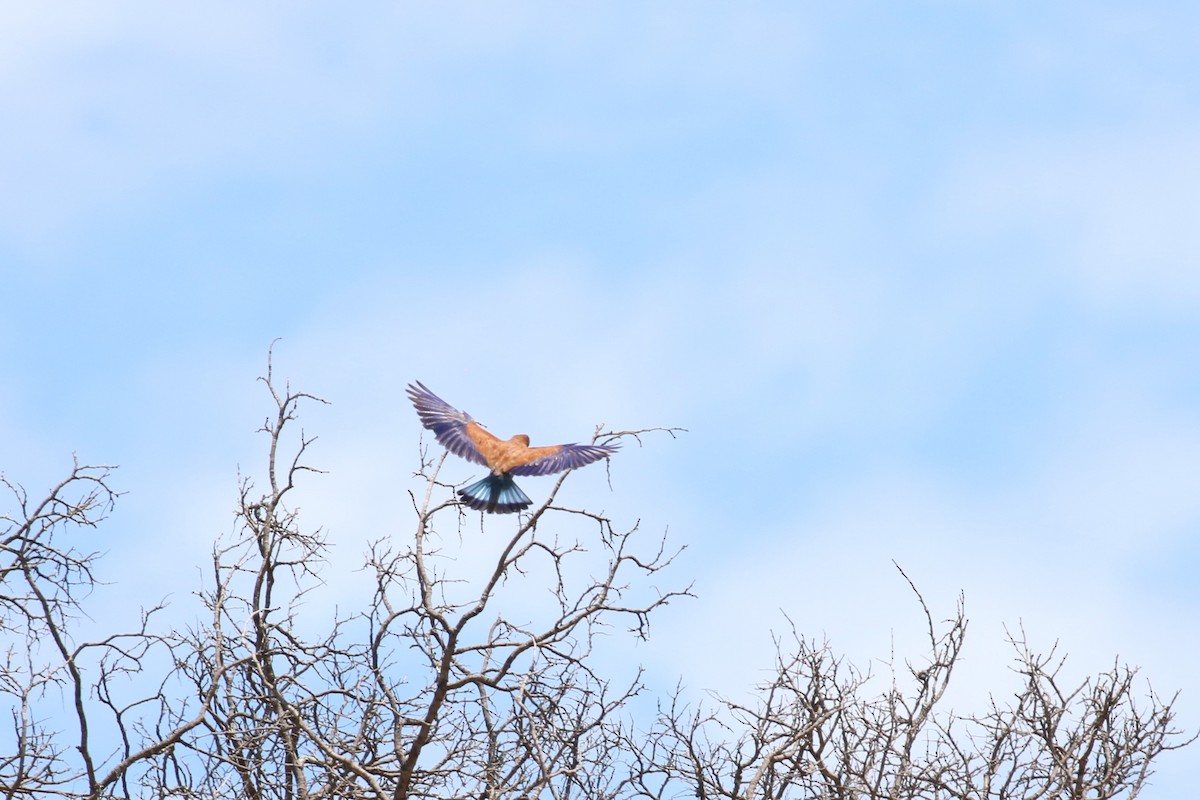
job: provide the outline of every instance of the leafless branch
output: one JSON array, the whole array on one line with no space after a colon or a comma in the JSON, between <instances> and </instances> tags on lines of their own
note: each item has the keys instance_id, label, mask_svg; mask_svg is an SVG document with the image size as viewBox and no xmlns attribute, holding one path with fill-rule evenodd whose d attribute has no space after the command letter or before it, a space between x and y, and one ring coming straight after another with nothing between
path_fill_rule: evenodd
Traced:
<instances>
[{"instance_id":1,"label":"leafless branch","mask_svg":"<svg viewBox=\"0 0 1200 800\"><path fill-rule=\"evenodd\" d=\"M613 676L600 669L601 639L617 629L644 639L664 607L693 593L671 575L681 548L598 510L560 505L557 499L571 472L560 476L530 513L500 519L467 511L441 474L445 453L418 450L420 490L408 492L411 528L391 501L379 503L380 535L368 544L353 610L326 609L321 602L329 544L322 529L305 527L296 499L321 471L312 462L315 439L298 427L301 411L326 401L276 381L270 355L263 383L274 405L263 423L266 460L240 481L234 529L215 542L191 624L173 624L162 604L152 604L128 630L85 638L78 633L95 580L96 553L80 543L112 508L111 467L79 465L40 501L32 502L21 486L0 477L15 510L0 518L0 694L6 710L0 747L0 795L7 797L311 798L505 798L773 798L963 798L1136 798L1159 756L1193 741L1175 722L1175 695L1164 700L1121 664L1075 685L1065 680L1058 650L1039 654L1021 631L1010 637L1020 690L973 717L941 708L967 635L962 597L949 619L939 621L899 564L925 622L923 652L911 659L890 658L886 676L861 671L792 625L776 639L774 667L747 700L712 695L693 703L682 685L661 700L652 719L635 713L647 691L640 668ZM631 439L644 446L652 433L678 434L679 427L612 431L598 425L592 442Z\"/></svg>"}]
</instances>

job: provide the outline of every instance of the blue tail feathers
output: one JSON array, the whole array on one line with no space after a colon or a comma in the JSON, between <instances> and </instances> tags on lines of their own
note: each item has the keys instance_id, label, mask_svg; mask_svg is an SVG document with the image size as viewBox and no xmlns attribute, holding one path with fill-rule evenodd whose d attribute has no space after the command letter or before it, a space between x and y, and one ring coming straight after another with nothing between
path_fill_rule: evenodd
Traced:
<instances>
[{"instance_id":1,"label":"blue tail feathers","mask_svg":"<svg viewBox=\"0 0 1200 800\"><path fill-rule=\"evenodd\" d=\"M487 477L458 491L459 498L470 508L491 513L513 513L529 507L532 503L531 499L517 486L511 475L500 476L490 473Z\"/></svg>"}]
</instances>

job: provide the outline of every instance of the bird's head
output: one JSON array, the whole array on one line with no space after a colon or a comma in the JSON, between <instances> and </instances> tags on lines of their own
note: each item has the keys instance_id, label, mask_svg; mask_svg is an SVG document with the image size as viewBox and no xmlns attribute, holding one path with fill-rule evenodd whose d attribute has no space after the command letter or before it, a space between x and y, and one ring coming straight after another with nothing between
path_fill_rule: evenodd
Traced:
<instances>
[{"instance_id":1,"label":"bird's head","mask_svg":"<svg viewBox=\"0 0 1200 800\"><path fill-rule=\"evenodd\" d=\"M517 434L512 436L509 441L522 446L528 447L530 443L530 439L528 435L524 434Z\"/></svg>"}]
</instances>

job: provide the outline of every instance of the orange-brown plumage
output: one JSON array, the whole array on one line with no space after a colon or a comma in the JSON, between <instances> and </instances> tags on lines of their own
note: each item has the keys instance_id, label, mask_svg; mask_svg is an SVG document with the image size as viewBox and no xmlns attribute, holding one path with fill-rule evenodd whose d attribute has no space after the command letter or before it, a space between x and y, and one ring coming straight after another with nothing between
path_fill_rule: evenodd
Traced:
<instances>
[{"instance_id":1,"label":"orange-brown plumage","mask_svg":"<svg viewBox=\"0 0 1200 800\"><path fill-rule=\"evenodd\" d=\"M615 443L583 445L576 444L530 447L530 438L523 433L504 440L490 433L467 414L450 406L418 382L408 387L408 393L424 426L433 431L437 439L452 452L467 460L487 466L492 473L486 478L458 492L464 502L473 508L500 513L519 511L532 503L512 480L512 475L546 475L577 468L609 456L619 448Z\"/></svg>"},{"instance_id":2,"label":"orange-brown plumage","mask_svg":"<svg viewBox=\"0 0 1200 800\"><path fill-rule=\"evenodd\" d=\"M505 441L492 434L476 422L471 421L466 424L465 431L485 460L488 467L496 474L504 474L516 468L555 454L562 449L562 445L530 447L528 435L518 434Z\"/></svg>"}]
</instances>

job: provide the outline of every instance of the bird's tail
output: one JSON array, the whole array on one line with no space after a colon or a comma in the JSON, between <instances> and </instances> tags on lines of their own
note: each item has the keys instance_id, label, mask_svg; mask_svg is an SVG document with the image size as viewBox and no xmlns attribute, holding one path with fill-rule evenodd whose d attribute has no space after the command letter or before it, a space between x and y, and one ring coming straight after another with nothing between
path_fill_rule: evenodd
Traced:
<instances>
[{"instance_id":1,"label":"bird's tail","mask_svg":"<svg viewBox=\"0 0 1200 800\"><path fill-rule=\"evenodd\" d=\"M533 501L517 486L511 475L500 475L490 474L486 477L458 491L458 495L465 504L474 509L491 513L513 513L529 507Z\"/></svg>"}]
</instances>

